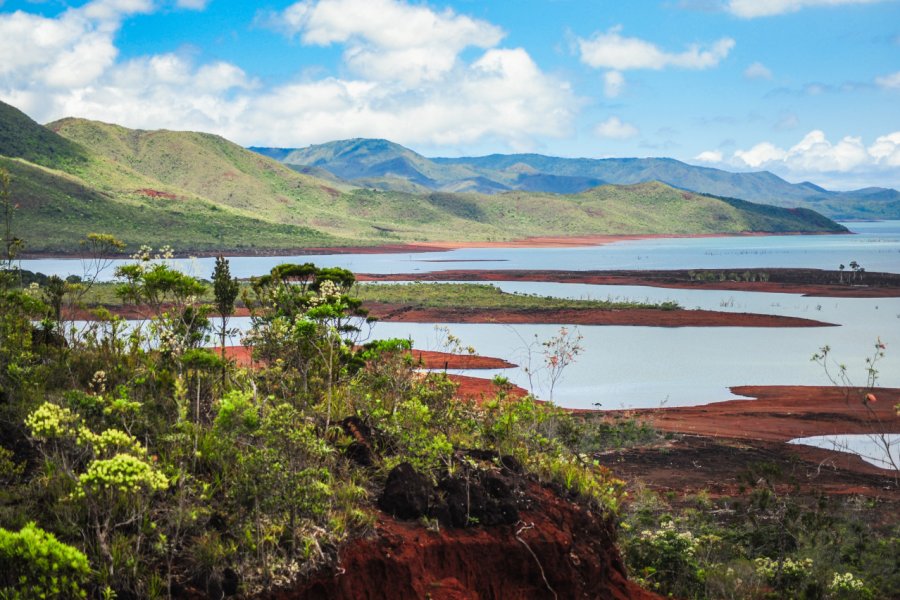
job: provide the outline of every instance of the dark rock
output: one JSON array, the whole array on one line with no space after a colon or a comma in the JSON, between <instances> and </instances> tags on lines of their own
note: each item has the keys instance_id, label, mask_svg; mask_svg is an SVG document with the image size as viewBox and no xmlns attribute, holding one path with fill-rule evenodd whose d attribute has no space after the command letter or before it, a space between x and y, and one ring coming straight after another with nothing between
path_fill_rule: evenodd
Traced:
<instances>
[{"instance_id":1,"label":"dark rock","mask_svg":"<svg viewBox=\"0 0 900 600\"><path fill-rule=\"evenodd\" d=\"M432 488L431 482L426 476L419 473L408 463L402 463L389 472L385 488L378 503L382 511L401 519L416 519L427 514Z\"/></svg>"},{"instance_id":2,"label":"dark rock","mask_svg":"<svg viewBox=\"0 0 900 600\"><path fill-rule=\"evenodd\" d=\"M345 418L341 423L341 426L345 433L354 440L346 449L345 454L350 460L361 466L366 467L374 465L376 456L372 443L373 437L371 429L358 417L353 416Z\"/></svg>"}]
</instances>

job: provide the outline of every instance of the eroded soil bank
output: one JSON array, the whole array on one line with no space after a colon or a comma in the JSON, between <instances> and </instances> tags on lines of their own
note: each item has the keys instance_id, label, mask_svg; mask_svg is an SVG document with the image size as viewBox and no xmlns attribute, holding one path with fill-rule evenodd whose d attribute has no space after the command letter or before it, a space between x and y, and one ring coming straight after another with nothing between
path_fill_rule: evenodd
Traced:
<instances>
[{"instance_id":1,"label":"eroded soil bank","mask_svg":"<svg viewBox=\"0 0 900 600\"><path fill-rule=\"evenodd\" d=\"M514 270L453 270L425 273L393 274L359 274L358 281L515 281L645 286L678 289L721 290L801 294L806 296L863 298L900 297L900 274L876 273L853 274L846 272L812 269L755 269L646 270L570 271L556 270L536 271Z\"/></svg>"},{"instance_id":2,"label":"eroded soil bank","mask_svg":"<svg viewBox=\"0 0 900 600\"><path fill-rule=\"evenodd\" d=\"M521 511L516 524L430 531L417 522L402 522L381 513L372 536L352 542L341 554L340 568L299 588L268 594L261 597L270 600L328 599L395 600L430 598L436 600L506 599L510 600L599 598L615 600L660 598L627 580L624 565L615 546L615 529L611 520L581 505L562 499L550 489L531 483L527 489L529 507Z\"/></svg>"},{"instance_id":3,"label":"eroded soil bank","mask_svg":"<svg viewBox=\"0 0 900 600\"><path fill-rule=\"evenodd\" d=\"M419 307L395 304L367 303L365 307L370 310L371 315L381 320L392 322L443 323L549 324L678 327L811 327L834 326L829 323L804 318L748 313L735 313L701 310L621 309L509 309L495 308L487 309L456 307L449 308Z\"/></svg>"}]
</instances>

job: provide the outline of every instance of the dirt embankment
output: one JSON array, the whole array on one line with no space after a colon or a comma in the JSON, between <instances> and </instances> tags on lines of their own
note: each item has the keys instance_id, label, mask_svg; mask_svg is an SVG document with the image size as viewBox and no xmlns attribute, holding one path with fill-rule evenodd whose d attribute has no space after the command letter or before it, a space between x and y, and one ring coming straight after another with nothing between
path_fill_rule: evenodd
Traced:
<instances>
[{"instance_id":1,"label":"dirt embankment","mask_svg":"<svg viewBox=\"0 0 900 600\"><path fill-rule=\"evenodd\" d=\"M371 537L355 541L341 554L340 569L296 589L270 593L259 598L267 600L333 599L390 600L420 599L451 600L500 598L514 600L588 598L649 600L660 598L627 580L624 566L615 545L615 529L612 521L577 504L561 499L549 489L531 483L528 490L532 507L520 512L518 523L512 525L480 526L461 529L442 528L439 533L429 531L417 522L402 522L382 514Z\"/></svg>"},{"instance_id":2,"label":"dirt embankment","mask_svg":"<svg viewBox=\"0 0 900 600\"><path fill-rule=\"evenodd\" d=\"M706 269L690 270L645 270L578 271L470 270L454 270L425 273L399 274L359 274L359 281L511 281L574 283L602 285L631 285L678 289L720 290L799 294L820 297L842 297L863 298L900 297L900 274L874 272L861 274L815 269L756 269L739 270Z\"/></svg>"},{"instance_id":3,"label":"dirt embankment","mask_svg":"<svg viewBox=\"0 0 900 600\"><path fill-rule=\"evenodd\" d=\"M732 313L715 311L693 310L630 309L614 310L596 308L574 309L508 309L496 308L484 309L459 307L441 308L425 307L380 303L365 303L371 315L385 321L427 323L470 323L602 325L672 327L811 327L834 326L824 322L794 317L748 313Z\"/></svg>"}]
</instances>

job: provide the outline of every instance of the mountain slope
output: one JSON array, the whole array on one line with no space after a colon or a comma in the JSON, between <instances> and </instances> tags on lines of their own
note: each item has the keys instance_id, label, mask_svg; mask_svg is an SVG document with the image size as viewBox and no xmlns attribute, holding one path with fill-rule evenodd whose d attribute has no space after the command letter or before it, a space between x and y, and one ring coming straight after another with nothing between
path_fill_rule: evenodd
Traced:
<instances>
[{"instance_id":1,"label":"mountain slope","mask_svg":"<svg viewBox=\"0 0 900 600\"><path fill-rule=\"evenodd\" d=\"M628 184L661 181L674 187L717 196L735 198L778 206L811 208L829 216L843 218L900 218L900 191L882 188L870 188L849 192L832 192L808 182L792 184L769 172L733 173L713 168L693 166L670 158L575 159L553 157L535 154L495 155L479 157L429 159L399 145L383 140L353 139L295 149L253 149L295 166L304 165L324 169L347 181L386 190L408 190L412 186L439 191L475 191L483 193L523 190L558 193L577 193L603 183Z\"/></svg>"},{"instance_id":2,"label":"mountain slope","mask_svg":"<svg viewBox=\"0 0 900 600\"><path fill-rule=\"evenodd\" d=\"M498 188L468 165L448 169L387 142L371 153L365 170L358 172L373 178L366 188L355 187L328 173L329 181L313 176L323 172L316 166L291 168L217 136L195 132L141 131L82 119L64 119L44 128L13 108L0 103L0 168L10 171L12 201L19 205L13 232L27 241L29 252L77 252L79 239L91 232L114 233L132 246L169 244L182 252L219 250L256 253L313 247L374 245L432 241L502 241L537 236L656 233L683 234L753 231L840 232L843 228L813 212L778 209L685 192L656 182L631 186L600 186L571 196L522 191L489 194L433 192L424 185L446 171L460 176L453 185L458 189ZM508 177L539 188L542 181L555 179L515 163ZM351 143L321 158L328 160L357 156L360 149ZM408 191L371 190L375 182L395 181ZM597 184L600 179L581 179L577 185ZM405 177L418 172L418 184Z\"/></svg>"}]
</instances>

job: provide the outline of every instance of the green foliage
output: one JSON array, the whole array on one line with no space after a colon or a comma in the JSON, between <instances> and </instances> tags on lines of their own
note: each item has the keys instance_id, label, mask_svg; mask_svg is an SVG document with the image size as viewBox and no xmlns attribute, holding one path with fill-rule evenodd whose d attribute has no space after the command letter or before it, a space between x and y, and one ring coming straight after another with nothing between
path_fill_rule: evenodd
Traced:
<instances>
[{"instance_id":1,"label":"green foliage","mask_svg":"<svg viewBox=\"0 0 900 600\"><path fill-rule=\"evenodd\" d=\"M46 532L31 522L16 533L0 528L0 598L11 600L27 600L35 598L58 599L85 598L87 585L91 575L91 570L86 556L76 548L60 542L53 534Z\"/></svg>"},{"instance_id":2,"label":"green foliage","mask_svg":"<svg viewBox=\"0 0 900 600\"><path fill-rule=\"evenodd\" d=\"M357 295L363 301L402 304L418 307L479 309L494 308L529 310L600 309L606 310L651 309L674 310L681 307L675 302L666 302L660 303L611 298L604 300L574 300L504 292L498 287L488 284L462 284L408 283L406 284L362 284L357 287Z\"/></svg>"}]
</instances>

